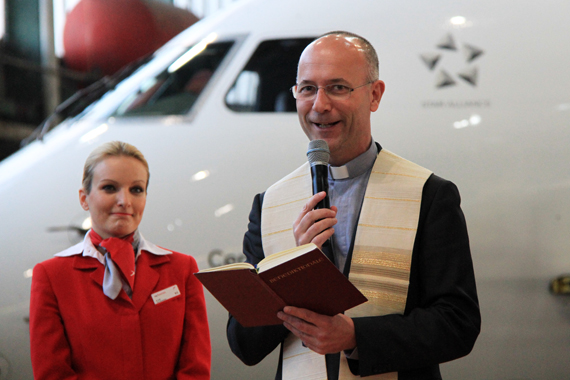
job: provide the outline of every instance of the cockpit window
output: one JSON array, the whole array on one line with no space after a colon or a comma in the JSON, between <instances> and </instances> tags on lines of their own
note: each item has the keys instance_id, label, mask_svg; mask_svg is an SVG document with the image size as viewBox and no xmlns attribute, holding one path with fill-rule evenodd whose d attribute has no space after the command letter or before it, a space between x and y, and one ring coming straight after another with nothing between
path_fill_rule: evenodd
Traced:
<instances>
[{"instance_id":1,"label":"cockpit window","mask_svg":"<svg viewBox=\"0 0 570 380\"><path fill-rule=\"evenodd\" d=\"M314 38L299 38L295 39L267 40L260 44L228 92L225 101L227 106L232 110L238 112L296 112L295 100L290 90L295 83L298 60L304 48L311 42Z\"/></svg>"},{"instance_id":2,"label":"cockpit window","mask_svg":"<svg viewBox=\"0 0 570 380\"><path fill-rule=\"evenodd\" d=\"M137 91L125 99L116 110L113 116L145 116L178 115L186 114L191 108L217 68L232 46L234 42L218 42L200 46L196 45L184 53L165 70L155 77L146 80L141 83Z\"/></svg>"}]
</instances>

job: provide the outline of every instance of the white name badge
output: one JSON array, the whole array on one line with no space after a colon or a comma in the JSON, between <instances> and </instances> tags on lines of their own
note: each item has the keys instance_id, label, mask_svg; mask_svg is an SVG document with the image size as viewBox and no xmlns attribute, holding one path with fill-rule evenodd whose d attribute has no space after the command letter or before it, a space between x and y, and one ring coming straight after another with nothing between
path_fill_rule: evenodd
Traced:
<instances>
[{"instance_id":1,"label":"white name badge","mask_svg":"<svg viewBox=\"0 0 570 380\"><path fill-rule=\"evenodd\" d=\"M180 293L179 289L177 285L172 286L158 292L154 293L151 295L155 304L155 305L180 295Z\"/></svg>"}]
</instances>

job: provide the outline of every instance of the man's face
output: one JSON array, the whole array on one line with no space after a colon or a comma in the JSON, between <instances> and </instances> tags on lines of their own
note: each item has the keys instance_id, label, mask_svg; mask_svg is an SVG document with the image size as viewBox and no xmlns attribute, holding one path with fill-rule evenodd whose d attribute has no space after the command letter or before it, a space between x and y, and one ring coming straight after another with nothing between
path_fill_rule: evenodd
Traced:
<instances>
[{"instance_id":1,"label":"man's face","mask_svg":"<svg viewBox=\"0 0 570 380\"><path fill-rule=\"evenodd\" d=\"M379 80L368 85L355 89L347 99L331 99L323 89L319 89L315 98L311 100L297 99L297 110L301 126L310 140L321 139L328 143L331 153L330 164L337 166L342 165L361 154L368 149L371 141L370 114L377 110L384 88L384 83ZM356 43L345 38L334 35L330 35L317 40L307 47L301 56L298 68L297 85L312 85L320 87L332 84L340 84L353 88L363 85L368 82L367 76L368 72L365 57Z\"/></svg>"}]
</instances>

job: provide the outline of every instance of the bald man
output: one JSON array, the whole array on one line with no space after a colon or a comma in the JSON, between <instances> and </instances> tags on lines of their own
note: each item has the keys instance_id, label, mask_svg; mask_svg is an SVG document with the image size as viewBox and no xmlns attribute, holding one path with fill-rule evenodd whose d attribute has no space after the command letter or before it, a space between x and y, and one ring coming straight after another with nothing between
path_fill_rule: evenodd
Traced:
<instances>
[{"instance_id":1,"label":"bald man","mask_svg":"<svg viewBox=\"0 0 570 380\"><path fill-rule=\"evenodd\" d=\"M323 192L312 195L310 168L305 164L255 197L244 242L244 253L249 263L256 264L266 256L302 244L314 242L368 299L366 303L344 313L330 317L308 310L289 306L277 314L284 325L244 328L230 315L227 328L228 341L233 352L247 365L255 365L281 344L281 350L276 379L356 379L362 377L373 379L441 379L439 364L467 355L471 350L480 331L480 315L466 225L460 206L460 196L454 184L435 175L430 171L382 148L371 136L371 113L377 111L386 85L379 79L377 54L371 44L364 38L349 32L336 31L325 34L309 44L300 57L296 84L293 88L300 125L310 140L321 139L327 142L330 150L329 187L330 209L313 209L327 195ZM284 225L292 225L291 229L277 228ZM291 208L291 200L300 206Z\"/></svg>"}]
</instances>

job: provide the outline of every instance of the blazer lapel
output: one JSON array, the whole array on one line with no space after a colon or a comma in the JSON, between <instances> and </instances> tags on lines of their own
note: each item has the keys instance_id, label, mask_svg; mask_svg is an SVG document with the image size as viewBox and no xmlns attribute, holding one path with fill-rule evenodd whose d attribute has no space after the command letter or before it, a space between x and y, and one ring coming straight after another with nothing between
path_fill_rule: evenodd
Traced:
<instances>
[{"instance_id":1,"label":"blazer lapel","mask_svg":"<svg viewBox=\"0 0 570 380\"><path fill-rule=\"evenodd\" d=\"M91 257L87 257L80 255L76 255L74 261L73 268L78 270L87 271L92 270L90 277L102 288L103 279L104 275L104 266L96 259Z\"/></svg>"},{"instance_id":2,"label":"blazer lapel","mask_svg":"<svg viewBox=\"0 0 570 380\"><path fill-rule=\"evenodd\" d=\"M90 275L91 279L97 283L102 293L103 291L102 286L104 277L105 269L104 265L100 263L96 258L79 255L75 256L74 268L76 269L86 271L90 270L92 271ZM121 300L129 304L132 304L132 302L124 291L121 291L115 301Z\"/></svg>"},{"instance_id":3,"label":"blazer lapel","mask_svg":"<svg viewBox=\"0 0 570 380\"><path fill-rule=\"evenodd\" d=\"M96 259L91 257L87 257L80 255L75 256L74 269L85 271L92 271L90 275L91 279L97 283L103 293L102 288L105 270L105 267ZM115 301L120 301L125 302L130 305L133 303L126 293L122 290Z\"/></svg>"},{"instance_id":4,"label":"blazer lapel","mask_svg":"<svg viewBox=\"0 0 570 380\"><path fill-rule=\"evenodd\" d=\"M136 262L136 275L132 301L123 290L121 291L117 299L125 302L131 305L138 312L148 299L155 288L160 278L159 269L154 267L170 262L168 255L154 255L144 251ZM91 271L90 278L98 284L102 291L102 287L105 269L103 265L97 260L91 257L85 257L81 255L75 255L74 269L85 271Z\"/></svg>"},{"instance_id":5,"label":"blazer lapel","mask_svg":"<svg viewBox=\"0 0 570 380\"><path fill-rule=\"evenodd\" d=\"M170 262L168 255L154 255L147 252L143 251L136 263L136 275L132 301L133 305L138 312L141 309L151 295L152 292L155 288L159 280L160 276L158 268L153 267Z\"/></svg>"}]
</instances>

